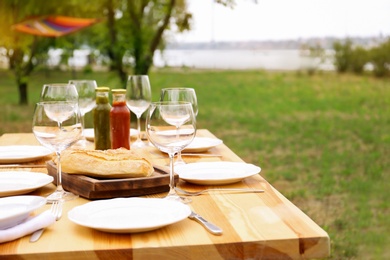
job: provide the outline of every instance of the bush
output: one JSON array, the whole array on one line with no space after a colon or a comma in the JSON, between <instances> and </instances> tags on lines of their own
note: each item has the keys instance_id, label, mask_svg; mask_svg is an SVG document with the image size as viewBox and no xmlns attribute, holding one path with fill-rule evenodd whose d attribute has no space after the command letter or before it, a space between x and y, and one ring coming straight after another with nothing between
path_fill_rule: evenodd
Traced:
<instances>
[{"instance_id":1,"label":"bush","mask_svg":"<svg viewBox=\"0 0 390 260\"><path fill-rule=\"evenodd\" d=\"M378 77L381 77L389 75L390 63L390 39L376 47L371 49L370 54L370 60L372 63L374 67L374 75Z\"/></svg>"},{"instance_id":2,"label":"bush","mask_svg":"<svg viewBox=\"0 0 390 260\"><path fill-rule=\"evenodd\" d=\"M360 46L353 46L352 40L348 39L344 43L339 41L335 42L333 46L335 52L334 59L334 64L336 68L337 72L342 73L349 72L353 72L357 74L362 74L364 71L365 65L372 62L374 75L378 77L381 77L390 75L390 39L375 47L368 50Z\"/></svg>"},{"instance_id":3,"label":"bush","mask_svg":"<svg viewBox=\"0 0 390 260\"><path fill-rule=\"evenodd\" d=\"M337 72L342 73L347 72L349 69L351 65L352 47L352 40L348 39L343 43L339 41L334 42L333 46L334 52L335 50L334 59L334 64L336 68Z\"/></svg>"},{"instance_id":4,"label":"bush","mask_svg":"<svg viewBox=\"0 0 390 260\"><path fill-rule=\"evenodd\" d=\"M360 46L358 46L352 50L350 58L350 70L355 73L357 74L361 74L364 72L364 68L365 66L369 61L369 53L367 50Z\"/></svg>"}]
</instances>

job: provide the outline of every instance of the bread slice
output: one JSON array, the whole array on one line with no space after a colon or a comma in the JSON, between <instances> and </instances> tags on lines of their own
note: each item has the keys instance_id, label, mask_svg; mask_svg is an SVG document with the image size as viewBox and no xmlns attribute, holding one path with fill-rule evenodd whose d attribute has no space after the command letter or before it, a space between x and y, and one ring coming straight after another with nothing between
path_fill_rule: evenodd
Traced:
<instances>
[{"instance_id":1,"label":"bread slice","mask_svg":"<svg viewBox=\"0 0 390 260\"><path fill-rule=\"evenodd\" d=\"M80 174L102 178L119 178L142 177L146 177L151 176L154 171L152 164L145 154L137 151L129 150L122 148L117 149L101 150L70 149L64 150L61 156L61 163L62 171L71 174Z\"/></svg>"}]
</instances>

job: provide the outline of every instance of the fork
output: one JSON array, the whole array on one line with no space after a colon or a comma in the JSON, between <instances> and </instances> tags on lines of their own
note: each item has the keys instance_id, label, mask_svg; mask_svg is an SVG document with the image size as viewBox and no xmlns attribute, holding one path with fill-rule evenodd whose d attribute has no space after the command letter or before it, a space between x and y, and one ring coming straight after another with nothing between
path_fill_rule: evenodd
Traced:
<instances>
[{"instance_id":1,"label":"fork","mask_svg":"<svg viewBox=\"0 0 390 260\"><path fill-rule=\"evenodd\" d=\"M256 193L260 193L264 192L264 190L256 189L235 188L226 188L210 189L206 189L199 191L194 192L190 191L186 191L181 189L177 187L175 187L175 189L176 191L185 195L192 196L197 196L208 192L219 191L226 191L242 193L249 192Z\"/></svg>"},{"instance_id":2,"label":"fork","mask_svg":"<svg viewBox=\"0 0 390 260\"><path fill-rule=\"evenodd\" d=\"M55 220L57 221L61 218L62 214L62 205L64 201L62 200L55 200L57 201L53 201L51 207L50 212L55 216ZM44 228L43 228L36 231L32 234L30 238L30 242L36 242L41 236L44 230Z\"/></svg>"}]
</instances>

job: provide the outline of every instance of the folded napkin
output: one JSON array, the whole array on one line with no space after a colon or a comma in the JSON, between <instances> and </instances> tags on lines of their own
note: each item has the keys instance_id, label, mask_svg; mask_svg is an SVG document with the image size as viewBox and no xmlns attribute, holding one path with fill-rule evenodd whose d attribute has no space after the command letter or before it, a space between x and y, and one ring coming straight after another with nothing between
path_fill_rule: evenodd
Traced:
<instances>
[{"instance_id":1,"label":"folded napkin","mask_svg":"<svg viewBox=\"0 0 390 260\"><path fill-rule=\"evenodd\" d=\"M17 225L4 230L0 230L0 243L1 243L14 240L32 233L36 231L37 230L47 227L56 221L54 216L49 210L46 211L36 216L28 218L28 219L21 223Z\"/></svg>"}]
</instances>

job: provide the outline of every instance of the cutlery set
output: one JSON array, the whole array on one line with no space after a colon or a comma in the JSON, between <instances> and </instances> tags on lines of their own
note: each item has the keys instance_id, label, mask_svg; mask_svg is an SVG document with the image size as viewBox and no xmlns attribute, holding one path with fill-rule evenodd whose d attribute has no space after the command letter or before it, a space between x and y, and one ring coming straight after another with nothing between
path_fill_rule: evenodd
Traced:
<instances>
[{"instance_id":1,"label":"cutlery set","mask_svg":"<svg viewBox=\"0 0 390 260\"><path fill-rule=\"evenodd\" d=\"M62 214L62 210L63 202L62 200L56 200L58 201L53 201L50 211L55 217L56 222L57 221L61 218ZM30 240L31 243L38 241L42 234L44 230L43 228L36 231L31 235Z\"/></svg>"},{"instance_id":2,"label":"cutlery set","mask_svg":"<svg viewBox=\"0 0 390 260\"><path fill-rule=\"evenodd\" d=\"M202 194L214 192L244 193L250 192L253 193L261 193L265 190L255 189L248 189L226 188L205 189L200 191L187 191L182 189L176 186L175 189L178 193L188 196L198 196ZM200 224L209 232L214 235L222 235L223 231L221 228L205 219L205 218L191 210L191 212L188 218L194 220ZM48 166L45 164L17 163L9 163L7 164L0 164L0 168L45 168ZM57 221L61 218L62 214L62 207L64 200L54 201L51 206L50 213L55 216L55 220ZM223 157L219 154L205 153L183 153L182 156L207 157ZM45 229L43 228L36 231L31 235L30 240L31 243L38 241ZM168 173L168 168L164 166L158 166L154 165L155 169L163 173Z\"/></svg>"}]
</instances>

